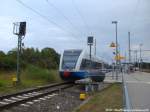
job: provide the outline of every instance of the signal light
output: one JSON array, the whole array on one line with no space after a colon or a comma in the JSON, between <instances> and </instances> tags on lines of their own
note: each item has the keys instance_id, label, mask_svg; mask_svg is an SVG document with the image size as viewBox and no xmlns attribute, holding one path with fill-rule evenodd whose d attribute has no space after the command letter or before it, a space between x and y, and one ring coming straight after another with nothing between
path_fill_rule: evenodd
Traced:
<instances>
[{"instance_id":1,"label":"signal light","mask_svg":"<svg viewBox=\"0 0 150 112\"><path fill-rule=\"evenodd\" d=\"M25 36L26 30L26 22L20 22L19 33L19 35L24 36Z\"/></svg>"}]
</instances>

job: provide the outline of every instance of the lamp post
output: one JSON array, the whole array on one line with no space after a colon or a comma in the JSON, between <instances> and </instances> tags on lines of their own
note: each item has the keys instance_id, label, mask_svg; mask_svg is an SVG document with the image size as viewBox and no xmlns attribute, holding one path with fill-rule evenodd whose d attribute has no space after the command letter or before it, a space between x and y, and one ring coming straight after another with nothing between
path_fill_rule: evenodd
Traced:
<instances>
[{"instance_id":1,"label":"lamp post","mask_svg":"<svg viewBox=\"0 0 150 112\"><path fill-rule=\"evenodd\" d=\"M115 28L116 36L116 58L118 57L118 44L117 31L117 23L119 22L115 21L112 21L112 24L115 24ZM116 59L116 63L116 68L118 68L118 59ZM116 80L118 80L118 73L116 69Z\"/></svg>"}]
</instances>

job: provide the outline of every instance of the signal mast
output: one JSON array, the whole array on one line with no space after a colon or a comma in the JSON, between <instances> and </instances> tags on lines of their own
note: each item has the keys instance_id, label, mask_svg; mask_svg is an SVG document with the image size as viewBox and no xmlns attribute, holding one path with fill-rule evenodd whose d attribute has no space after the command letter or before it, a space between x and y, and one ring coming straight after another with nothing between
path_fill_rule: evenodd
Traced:
<instances>
[{"instance_id":1,"label":"signal mast","mask_svg":"<svg viewBox=\"0 0 150 112\"><path fill-rule=\"evenodd\" d=\"M23 45L22 40L24 39L26 32L26 22L17 22L12 24L14 25L13 28L13 34L18 36L18 43L17 47L18 45L17 50L17 77L15 78L17 78L16 82L19 83L21 82L20 75L21 72L20 67L20 59L21 61L20 57L22 45Z\"/></svg>"}]
</instances>

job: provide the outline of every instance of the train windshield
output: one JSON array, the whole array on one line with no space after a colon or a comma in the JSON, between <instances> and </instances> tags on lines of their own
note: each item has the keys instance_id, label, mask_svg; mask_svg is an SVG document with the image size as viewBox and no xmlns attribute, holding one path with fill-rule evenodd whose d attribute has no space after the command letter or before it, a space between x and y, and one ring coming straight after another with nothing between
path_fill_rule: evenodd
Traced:
<instances>
[{"instance_id":1,"label":"train windshield","mask_svg":"<svg viewBox=\"0 0 150 112\"><path fill-rule=\"evenodd\" d=\"M68 51L64 51L62 65L62 69L75 69L76 64L78 59L80 55L82 50L70 50Z\"/></svg>"}]
</instances>

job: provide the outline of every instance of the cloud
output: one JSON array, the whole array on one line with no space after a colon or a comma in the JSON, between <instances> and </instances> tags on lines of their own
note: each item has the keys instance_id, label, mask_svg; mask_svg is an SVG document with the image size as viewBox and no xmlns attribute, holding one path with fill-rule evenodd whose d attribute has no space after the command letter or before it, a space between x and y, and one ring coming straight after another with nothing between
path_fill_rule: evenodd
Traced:
<instances>
[{"instance_id":1,"label":"cloud","mask_svg":"<svg viewBox=\"0 0 150 112\"><path fill-rule=\"evenodd\" d=\"M109 48L109 44L113 41L115 42L115 26L110 22L113 20L118 20L118 40L120 44L121 53L124 54L128 49L128 31L131 31L131 49L138 49L138 45L143 42L143 49L150 49L149 41L150 37L149 38L150 32L149 33L150 25L150 16L149 12L150 8L150 0L141 0L139 3L139 0L123 0L125 1L119 0L72 0L62 0L64 1L56 0L50 0L61 12L58 11L54 8L49 6L46 1L40 0L36 1L26 0L22 1L36 10L50 20L49 22L42 18L30 10L26 8L17 2L9 0L4 0L0 5L0 50L8 51L15 47L17 43L17 39L15 35L13 35L12 30L12 23L18 21L27 21L27 32L24 42L26 47L35 47L41 49L45 47L50 47L55 48L60 53L63 49L74 48L84 48L86 45L86 40L89 35L93 35L97 40L97 55L102 56L109 60L113 57L112 52L113 50ZM63 13L69 20L73 24L71 24L59 13ZM50 21L54 21L57 25L51 23ZM142 54L146 56L148 54Z\"/></svg>"}]
</instances>

